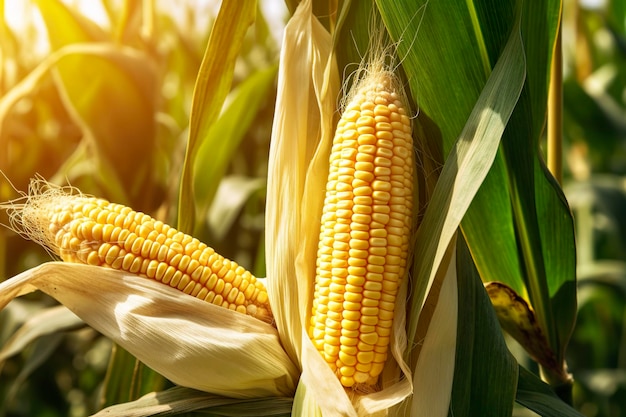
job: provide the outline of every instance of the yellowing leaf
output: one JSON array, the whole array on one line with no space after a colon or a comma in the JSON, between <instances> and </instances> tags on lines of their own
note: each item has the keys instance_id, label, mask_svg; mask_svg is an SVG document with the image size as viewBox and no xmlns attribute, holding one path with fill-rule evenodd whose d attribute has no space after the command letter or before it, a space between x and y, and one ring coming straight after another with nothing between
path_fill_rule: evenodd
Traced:
<instances>
[{"instance_id":1,"label":"yellowing leaf","mask_svg":"<svg viewBox=\"0 0 626 417\"><path fill-rule=\"evenodd\" d=\"M534 312L527 302L512 289L504 283L493 281L484 284L488 294L491 300L499 321L503 329L522 345L527 350L531 357L543 366L554 371L558 371L562 368L557 365L556 357L550 348L547 340L541 328L538 323Z\"/></svg>"},{"instance_id":2,"label":"yellowing leaf","mask_svg":"<svg viewBox=\"0 0 626 417\"><path fill-rule=\"evenodd\" d=\"M107 36L101 28L81 14L77 13L63 2L58 0L36 0L35 2L40 11L47 28L49 34L48 38L52 49L55 50L70 44L88 42L103 42L107 40Z\"/></svg>"}]
</instances>

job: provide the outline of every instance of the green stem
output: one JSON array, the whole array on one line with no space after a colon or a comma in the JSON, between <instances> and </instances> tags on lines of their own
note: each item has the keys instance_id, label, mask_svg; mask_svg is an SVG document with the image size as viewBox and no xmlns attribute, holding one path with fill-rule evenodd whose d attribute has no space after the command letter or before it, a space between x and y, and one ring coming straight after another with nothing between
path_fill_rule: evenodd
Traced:
<instances>
[{"instance_id":1,"label":"green stem","mask_svg":"<svg viewBox=\"0 0 626 417\"><path fill-rule=\"evenodd\" d=\"M522 201L519 191L515 185L513 179L511 188L512 200L512 204L519 243L527 277L527 286L531 303L534 309L539 325L545 333L550 345L553 349L557 346L555 338L554 325L551 319L553 317L552 313L548 287L546 282L545 271L542 264L535 259L534 253L540 251L534 251L533 248L540 247L541 243L540 239L535 239L538 233L534 233L528 228L534 223L526 218L530 215L528 210L534 210L534 204L525 205Z\"/></svg>"}]
</instances>

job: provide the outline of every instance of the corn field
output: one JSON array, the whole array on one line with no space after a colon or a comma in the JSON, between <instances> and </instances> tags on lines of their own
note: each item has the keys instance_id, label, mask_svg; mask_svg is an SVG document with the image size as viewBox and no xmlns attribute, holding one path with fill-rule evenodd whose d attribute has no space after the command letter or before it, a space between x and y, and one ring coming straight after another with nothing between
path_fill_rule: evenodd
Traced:
<instances>
[{"instance_id":1,"label":"corn field","mask_svg":"<svg viewBox=\"0 0 626 417\"><path fill-rule=\"evenodd\" d=\"M132 1L0 0L0 416L449 416L626 416L626 186L626 7L621 0L326 1L314 0Z\"/></svg>"}]
</instances>

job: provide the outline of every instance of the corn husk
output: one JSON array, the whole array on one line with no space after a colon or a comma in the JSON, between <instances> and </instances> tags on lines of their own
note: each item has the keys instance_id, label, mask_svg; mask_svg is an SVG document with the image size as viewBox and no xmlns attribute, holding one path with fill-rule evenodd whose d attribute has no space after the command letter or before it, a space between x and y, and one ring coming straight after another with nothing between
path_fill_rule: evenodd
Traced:
<instances>
[{"instance_id":1,"label":"corn husk","mask_svg":"<svg viewBox=\"0 0 626 417\"><path fill-rule=\"evenodd\" d=\"M338 84L336 65L331 57L331 40L329 34L313 15L311 1L302 1L285 28L278 78L278 91L269 158L268 195L266 211L266 259L268 278L268 286L272 288L270 298L271 305L280 307L274 317L284 348L294 360L300 362L306 315L312 293L310 278L299 273L307 251L302 249L315 246L319 227L319 216L307 216L303 209L310 203L321 213L322 196L318 193L306 193L307 179L316 178L319 186L324 188L328 163L315 166L311 164L315 152L324 152L320 140L328 147L332 132L334 105Z\"/></svg>"},{"instance_id":2,"label":"corn husk","mask_svg":"<svg viewBox=\"0 0 626 417\"><path fill-rule=\"evenodd\" d=\"M0 284L0 308L4 307L13 298L39 289L58 300L88 324L123 347L143 362L175 383L183 386L234 398L245 398L293 395L299 372L281 347L276 330L271 326L253 318L201 301L155 281L116 270L79 264L49 262L24 272Z\"/></svg>"},{"instance_id":3,"label":"corn husk","mask_svg":"<svg viewBox=\"0 0 626 417\"><path fill-rule=\"evenodd\" d=\"M227 398L182 387L174 387L165 391L147 394L134 401L108 407L93 415L93 417L144 417L157 415L162 416L177 416L191 414L195 411L199 411L203 414L210 415L247 417L258 417L269 416L274 417L289 416L292 404L291 397L271 397L255 399L239 399Z\"/></svg>"},{"instance_id":4,"label":"corn husk","mask_svg":"<svg viewBox=\"0 0 626 417\"><path fill-rule=\"evenodd\" d=\"M441 279L436 278L422 312L423 317L432 309L432 315L427 322L427 328L419 339L421 346L414 370L413 381L414 392L412 397L410 415L416 417L443 416L447 415L451 397L456 351L458 312L458 296L456 262L456 238L453 238L450 247L450 255L439 271Z\"/></svg>"},{"instance_id":5,"label":"corn husk","mask_svg":"<svg viewBox=\"0 0 626 417\"><path fill-rule=\"evenodd\" d=\"M311 1L302 1L285 29L279 74L278 93L271 145L266 216L266 238L268 283L271 306L282 306L273 309L281 340L289 355L300 364L302 373L293 407L299 415L319 415L348 416L384 414L388 408L402 401L412 393L410 371L402 358L406 345L406 335L404 330L407 287L405 282L398 297L389 364L381 391L364 395L344 389L337 378L324 361L308 337L308 319L311 309L321 214L328 171L328 161L337 113L337 100L340 84L336 65L331 48L331 36L313 15Z\"/></svg>"}]
</instances>

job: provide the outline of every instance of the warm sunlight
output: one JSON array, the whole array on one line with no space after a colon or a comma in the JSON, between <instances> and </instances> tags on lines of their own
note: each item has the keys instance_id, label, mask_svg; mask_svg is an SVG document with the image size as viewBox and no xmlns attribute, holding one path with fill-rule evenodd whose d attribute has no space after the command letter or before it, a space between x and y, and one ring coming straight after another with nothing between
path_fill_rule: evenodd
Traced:
<instances>
[{"instance_id":1,"label":"warm sunlight","mask_svg":"<svg viewBox=\"0 0 626 417\"><path fill-rule=\"evenodd\" d=\"M626 202L626 9L622 0L362 0L0 0L0 417L115 417L165 415L215 415L273 417L429 417L466 416L626 417L626 222L623 215Z\"/></svg>"}]
</instances>

